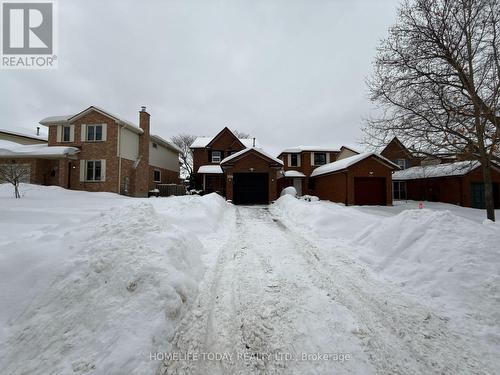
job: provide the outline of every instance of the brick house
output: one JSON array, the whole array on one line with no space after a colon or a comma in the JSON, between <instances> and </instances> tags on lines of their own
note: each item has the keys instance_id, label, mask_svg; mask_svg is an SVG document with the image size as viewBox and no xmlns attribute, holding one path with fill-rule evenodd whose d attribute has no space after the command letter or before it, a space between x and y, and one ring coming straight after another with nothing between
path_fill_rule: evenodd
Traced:
<instances>
[{"instance_id":1,"label":"brick house","mask_svg":"<svg viewBox=\"0 0 500 375\"><path fill-rule=\"evenodd\" d=\"M18 163L29 167L31 171L30 178L31 183L60 186L69 189L99 192L113 192L133 196L144 197L160 183L179 183L179 173L178 148L160 137L150 134L150 115L143 106L139 114L139 126L118 117L98 107L92 106L76 114L65 116L53 116L41 120L40 124L48 127L48 144L42 147L28 146L11 147L0 151L0 163Z\"/></svg>"},{"instance_id":2,"label":"brick house","mask_svg":"<svg viewBox=\"0 0 500 375\"><path fill-rule=\"evenodd\" d=\"M279 188L280 192L284 187L290 186L294 186L299 196L302 195L312 194L309 178L314 169L320 166L327 164L336 160L341 151L339 148L334 148L311 146L296 146L284 150L278 155L278 159L283 160L284 172L279 182Z\"/></svg>"},{"instance_id":3,"label":"brick house","mask_svg":"<svg viewBox=\"0 0 500 375\"><path fill-rule=\"evenodd\" d=\"M194 177L196 188L202 190L206 193L217 192L237 204L266 204L278 197L277 180L281 172L283 163L258 147L255 139L239 139L230 129L226 127L213 137L198 137L191 146L193 153L193 163Z\"/></svg>"}]
</instances>

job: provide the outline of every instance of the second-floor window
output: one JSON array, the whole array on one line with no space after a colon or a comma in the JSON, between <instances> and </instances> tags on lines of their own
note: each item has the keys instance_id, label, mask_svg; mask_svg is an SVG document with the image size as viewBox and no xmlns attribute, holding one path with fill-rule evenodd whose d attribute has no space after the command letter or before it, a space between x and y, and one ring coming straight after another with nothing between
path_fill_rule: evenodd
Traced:
<instances>
[{"instance_id":1,"label":"second-floor window","mask_svg":"<svg viewBox=\"0 0 500 375\"><path fill-rule=\"evenodd\" d=\"M290 166L295 167L299 166L298 165L298 154L291 154L290 159Z\"/></svg>"},{"instance_id":2,"label":"second-floor window","mask_svg":"<svg viewBox=\"0 0 500 375\"><path fill-rule=\"evenodd\" d=\"M102 125L87 125L86 128L86 132L87 132L86 136L86 140L89 141L102 141L103 139L102 135L103 133L102 129L103 129Z\"/></svg>"},{"instance_id":3,"label":"second-floor window","mask_svg":"<svg viewBox=\"0 0 500 375\"><path fill-rule=\"evenodd\" d=\"M221 160L222 155L221 151L212 151L211 156L211 162L214 163L219 163Z\"/></svg>"},{"instance_id":4,"label":"second-floor window","mask_svg":"<svg viewBox=\"0 0 500 375\"><path fill-rule=\"evenodd\" d=\"M406 169L406 166L407 164L405 159L396 159L394 162L402 169Z\"/></svg>"},{"instance_id":5,"label":"second-floor window","mask_svg":"<svg viewBox=\"0 0 500 375\"><path fill-rule=\"evenodd\" d=\"M62 141L65 142L70 142L71 140L71 127L69 126L64 126L63 128L63 132Z\"/></svg>"},{"instance_id":6,"label":"second-floor window","mask_svg":"<svg viewBox=\"0 0 500 375\"><path fill-rule=\"evenodd\" d=\"M326 153L319 153L315 152L314 155L314 165L316 166L320 166L326 164Z\"/></svg>"}]
</instances>

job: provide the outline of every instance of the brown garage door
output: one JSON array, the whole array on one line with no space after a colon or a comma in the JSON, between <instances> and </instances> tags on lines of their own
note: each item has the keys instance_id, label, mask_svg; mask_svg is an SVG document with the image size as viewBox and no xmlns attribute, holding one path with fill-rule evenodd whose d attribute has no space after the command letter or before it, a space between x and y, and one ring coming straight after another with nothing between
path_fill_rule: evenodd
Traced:
<instances>
[{"instance_id":1,"label":"brown garage door","mask_svg":"<svg viewBox=\"0 0 500 375\"><path fill-rule=\"evenodd\" d=\"M356 205L387 205L386 198L387 196L386 191L386 178L381 178L374 177L372 178L354 178L354 189L355 195L354 199Z\"/></svg>"}]
</instances>

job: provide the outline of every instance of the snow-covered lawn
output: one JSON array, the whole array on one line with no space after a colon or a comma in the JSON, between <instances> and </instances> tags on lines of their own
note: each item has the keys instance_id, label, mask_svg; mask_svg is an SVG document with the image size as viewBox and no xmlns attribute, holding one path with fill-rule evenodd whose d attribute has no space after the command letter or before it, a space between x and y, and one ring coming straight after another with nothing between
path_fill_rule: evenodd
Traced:
<instances>
[{"instance_id":1,"label":"snow-covered lawn","mask_svg":"<svg viewBox=\"0 0 500 375\"><path fill-rule=\"evenodd\" d=\"M270 207L235 207L216 195L142 199L127 198L113 194L70 191L56 187L22 186L23 199L13 199L11 186L0 184L0 374L188 374L195 373L358 374L393 373L462 374L493 373L500 371L500 360L497 355L500 344L500 224L485 221L483 211L436 203L424 203L424 209L417 209L418 202L398 203L392 207L348 207L324 201L309 202L286 194ZM151 359L150 354L168 352L186 356L203 353L243 355L214 361L175 360L166 362ZM314 357L303 360L276 359L277 354L299 356L304 353ZM329 354L327 361L313 355ZM331 357L349 355L347 360Z\"/></svg>"},{"instance_id":2,"label":"snow-covered lawn","mask_svg":"<svg viewBox=\"0 0 500 375\"><path fill-rule=\"evenodd\" d=\"M131 199L113 194L70 191L57 187L21 186L23 199L12 199L12 186L0 184L0 302L0 370L2 374L19 373L42 374L57 373L64 374L85 372L97 369L99 374L133 374L153 373L159 364L149 359L150 352L166 351L176 323L196 296L199 282L203 276L205 267L201 259L204 253L201 237L210 237L216 230L227 203L217 195L147 199Z\"/></svg>"},{"instance_id":3,"label":"snow-covered lawn","mask_svg":"<svg viewBox=\"0 0 500 375\"><path fill-rule=\"evenodd\" d=\"M424 202L423 208L419 210L419 202L398 202L392 207L345 206L325 201L307 201L287 196L280 198L271 210L324 249L334 243L337 249L344 249L343 253L365 267L375 276L392 283L420 303L427 305L444 316L453 328L476 339L482 346L483 354L499 366L498 351L500 347L500 224L485 220L485 211L440 203ZM500 209L496 213L500 221ZM327 251L322 255L329 256Z\"/></svg>"}]
</instances>

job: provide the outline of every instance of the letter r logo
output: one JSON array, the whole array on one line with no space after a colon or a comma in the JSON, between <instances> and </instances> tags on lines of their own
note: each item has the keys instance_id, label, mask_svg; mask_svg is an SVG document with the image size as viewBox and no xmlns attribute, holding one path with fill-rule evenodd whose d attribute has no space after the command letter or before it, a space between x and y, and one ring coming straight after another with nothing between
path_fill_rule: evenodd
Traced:
<instances>
[{"instance_id":1,"label":"letter r logo","mask_svg":"<svg viewBox=\"0 0 500 375\"><path fill-rule=\"evenodd\" d=\"M2 6L3 48L3 54L17 54L22 55L35 54L40 55L53 53L53 4L50 2L45 3L41 2L33 3L3 2Z\"/></svg>"}]
</instances>

